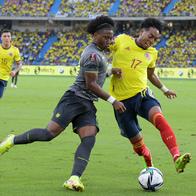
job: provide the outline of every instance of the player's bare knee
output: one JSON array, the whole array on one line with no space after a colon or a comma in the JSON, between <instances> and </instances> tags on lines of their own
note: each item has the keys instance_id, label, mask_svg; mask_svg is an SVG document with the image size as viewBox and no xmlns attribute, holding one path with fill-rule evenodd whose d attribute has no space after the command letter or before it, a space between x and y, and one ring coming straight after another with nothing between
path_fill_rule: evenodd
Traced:
<instances>
[{"instance_id":1,"label":"player's bare knee","mask_svg":"<svg viewBox=\"0 0 196 196\"><path fill-rule=\"evenodd\" d=\"M60 125L53 121L52 121L48 123L47 130L55 137L59 135L64 129L64 128L60 126Z\"/></svg>"}]
</instances>

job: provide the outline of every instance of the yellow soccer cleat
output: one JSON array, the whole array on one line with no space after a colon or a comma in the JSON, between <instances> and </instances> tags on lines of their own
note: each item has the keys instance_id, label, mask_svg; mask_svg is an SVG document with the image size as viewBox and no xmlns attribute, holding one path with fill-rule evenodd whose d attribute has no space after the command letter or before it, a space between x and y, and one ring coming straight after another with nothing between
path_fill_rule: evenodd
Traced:
<instances>
[{"instance_id":1,"label":"yellow soccer cleat","mask_svg":"<svg viewBox=\"0 0 196 196\"><path fill-rule=\"evenodd\" d=\"M175 164L176 170L179 174L180 173L184 172L184 169L187 163L189 163L191 159L191 154L189 153L184 153L186 154L182 155L176 159Z\"/></svg>"},{"instance_id":2,"label":"yellow soccer cleat","mask_svg":"<svg viewBox=\"0 0 196 196\"><path fill-rule=\"evenodd\" d=\"M12 147L13 147L14 143L13 142L15 135L13 134L11 134L7 136L0 144L0 155L2 155L6 152Z\"/></svg>"},{"instance_id":3,"label":"yellow soccer cleat","mask_svg":"<svg viewBox=\"0 0 196 196\"><path fill-rule=\"evenodd\" d=\"M76 191L81 192L85 191L84 190L84 186L79 177L74 175L72 176L68 179L68 180L64 182L63 187L67 188L67 189Z\"/></svg>"}]
</instances>

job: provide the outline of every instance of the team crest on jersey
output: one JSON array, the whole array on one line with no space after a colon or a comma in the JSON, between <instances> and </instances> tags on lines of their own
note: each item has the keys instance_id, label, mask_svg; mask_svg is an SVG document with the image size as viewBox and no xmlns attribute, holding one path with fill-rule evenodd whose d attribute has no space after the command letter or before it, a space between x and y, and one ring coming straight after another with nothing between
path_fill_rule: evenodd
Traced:
<instances>
[{"instance_id":1,"label":"team crest on jersey","mask_svg":"<svg viewBox=\"0 0 196 196\"><path fill-rule=\"evenodd\" d=\"M151 57L149 53L147 53L149 52L145 53L145 57L148 58L146 59L150 61L151 59Z\"/></svg>"},{"instance_id":2,"label":"team crest on jersey","mask_svg":"<svg viewBox=\"0 0 196 196\"><path fill-rule=\"evenodd\" d=\"M90 60L93 62L95 62L97 57L96 58L96 53L92 53L90 56Z\"/></svg>"},{"instance_id":3,"label":"team crest on jersey","mask_svg":"<svg viewBox=\"0 0 196 196\"><path fill-rule=\"evenodd\" d=\"M12 57L13 55L14 54L10 52L8 55Z\"/></svg>"},{"instance_id":4,"label":"team crest on jersey","mask_svg":"<svg viewBox=\"0 0 196 196\"><path fill-rule=\"evenodd\" d=\"M129 51L130 51L130 47L126 47L125 49Z\"/></svg>"}]
</instances>

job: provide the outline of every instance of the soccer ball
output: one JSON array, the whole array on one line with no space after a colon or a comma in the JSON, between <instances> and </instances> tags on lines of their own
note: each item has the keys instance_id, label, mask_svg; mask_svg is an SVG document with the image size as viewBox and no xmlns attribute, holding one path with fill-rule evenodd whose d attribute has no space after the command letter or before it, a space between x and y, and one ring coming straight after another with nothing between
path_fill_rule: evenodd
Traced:
<instances>
[{"instance_id":1,"label":"soccer ball","mask_svg":"<svg viewBox=\"0 0 196 196\"><path fill-rule=\"evenodd\" d=\"M152 191L156 191L160 189L163 185L163 176L162 172L158 169L154 167L150 167L143 169L140 173L138 178L139 182L139 183L144 190Z\"/></svg>"}]
</instances>

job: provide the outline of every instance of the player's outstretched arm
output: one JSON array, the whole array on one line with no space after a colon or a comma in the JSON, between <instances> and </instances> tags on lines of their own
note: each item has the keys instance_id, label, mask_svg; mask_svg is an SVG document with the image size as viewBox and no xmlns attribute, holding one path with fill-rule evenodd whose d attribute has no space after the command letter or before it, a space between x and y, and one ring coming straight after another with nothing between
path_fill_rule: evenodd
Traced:
<instances>
[{"instance_id":1,"label":"player's outstretched arm","mask_svg":"<svg viewBox=\"0 0 196 196\"><path fill-rule=\"evenodd\" d=\"M102 99L106 101L107 101L113 105L114 109L120 112L124 112L126 109L123 103L118 101L113 97L111 96L100 87L98 83L97 85L97 73L95 72L85 72L85 75L86 87L96 95Z\"/></svg>"},{"instance_id":2,"label":"player's outstretched arm","mask_svg":"<svg viewBox=\"0 0 196 196\"><path fill-rule=\"evenodd\" d=\"M169 89L164 85L161 82L154 72L155 68L148 68L147 73L148 78L152 84L161 90L167 98L171 99L176 97L177 96L175 92Z\"/></svg>"}]
</instances>

